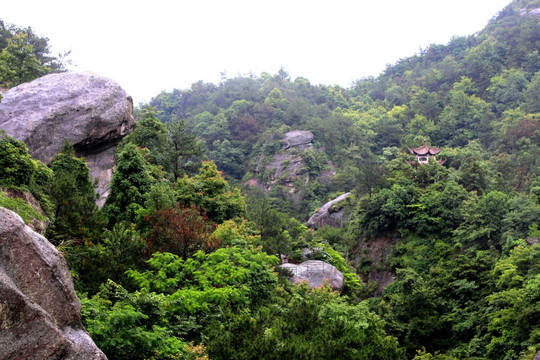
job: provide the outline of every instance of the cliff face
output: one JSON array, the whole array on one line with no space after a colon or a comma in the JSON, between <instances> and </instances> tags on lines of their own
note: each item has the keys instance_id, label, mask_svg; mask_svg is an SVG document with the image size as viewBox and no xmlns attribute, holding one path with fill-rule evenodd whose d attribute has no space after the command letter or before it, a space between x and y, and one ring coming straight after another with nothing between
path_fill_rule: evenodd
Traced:
<instances>
[{"instance_id":1,"label":"cliff face","mask_svg":"<svg viewBox=\"0 0 540 360\"><path fill-rule=\"evenodd\" d=\"M26 143L33 157L47 163L60 151L63 141L67 140L74 146L78 156L85 157L91 170L91 176L99 181L97 191L100 196L98 205L103 205L108 194L108 187L115 164L114 157L116 146L123 136L132 131L135 125L132 100L116 82L91 73L62 73L48 75L30 82L19 85L4 93L0 106L0 126L11 136Z\"/></svg>"},{"instance_id":2,"label":"cliff face","mask_svg":"<svg viewBox=\"0 0 540 360\"><path fill-rule=\"evenodd\" d=\"M47 239L30 229L16 213L0 207L0 350L0 358L4 360L27 359L78 359L106 359L105 355L99 350L81 324L80 315L81 305L75 293L71 276L63 257Z\"/></svg>"}]
</instances>

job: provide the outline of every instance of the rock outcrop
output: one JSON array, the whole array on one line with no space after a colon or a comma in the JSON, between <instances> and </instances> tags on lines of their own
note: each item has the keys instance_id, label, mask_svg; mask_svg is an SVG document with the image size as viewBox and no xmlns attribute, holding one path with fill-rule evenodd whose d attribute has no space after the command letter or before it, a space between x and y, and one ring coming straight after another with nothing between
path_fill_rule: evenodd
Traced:
<instances>
[{"instance_id":1,"label":"rock outcrop","mask_svg":"<svg viewBox=\"0 0 540 360\"><path fill-rule=\"evenodd\" d=\"M61 73L51 74L13 88L3 94L3 98L0 104L0 126L11 136L26 143L33 157L47 163L60 151L64 140L68 140L74 146L78 156L85 157L91 170L92 177L98 180L99 205L104 204L115 163L114 156L116 146L123 136L132 131L135 125L132 99L116 82L92 73Z\"/></svg>"},{"instance_id":2,"label":"rock outcrop","mask_svg":"<svg viewBox=\"0 0 540 360\"><path fill-rule=\"evenodd\" d=\"M289 263L283 264L279 266L292 272L292 277L288 280L294 284L299 284L302 282L307 282L311 288L316 288L323 285L327 282L334 290L342 292L345 284L343 275L337 268L332 265L319 260L309 260L297 265Z\"/></svg>"},{"instance_id":3,"label":"rock outcrop","mask_svg":"<svg viewBox=\"0 0 540 360\"><path fill-rule=\"evenodd\" d=\"M394 245L400 240L396 238L390 238L381 237L366 241L361 238L354 252L356 255L354 256L353 267L357 269L361 268L363 280L367 282L369 281L377 283L377 287L374 292L373 296L382 296L385 287L394 282L395 278L388 263L388 258Z\"/></svg>"},{"instance_id":4,"label":"rock outcrop","mask_svg":"<svg viewBox=\"0 0 540 360\"><path fill-rule=\"evenodd\" d=\"M295 131L291 131L284 134L282 141L283 146L288 149L292 147L292 148L296 148L300 150L304 150L308 148L312 148L312 142L315 136L309 131L305 131L297 130Z\"/></svg>"},{"instance_id":5,"label":"rock outcrop","mask_svg":"<svg viewBox=\"0 0 540 360\"><path fill-rule=\"evenodd\" d=\"M60 360L75 360L106 359L105 355L99 350L81 324L80 315L81 305L74 291L72 279L64 259L52 244L25 225L21 217L12 211L0 207L0 350L0 358L4 360L24 359L29 360L55 359Z\"/></svg>"},{"instance_id":6,"label":"rock outcrop","mask_svg":"<svg viewBox=\"0 0 540 360\"><path fill-rule=\"evenodd\" d=\"M325 151L323 147L315 148L313 144L314 136L310 131L304 131L296 130L285 133L281 140L281 148L273 154L263 155L258 159L255 169L252 170L257 176L247 181L248 186L256 186L263 190L265 193L269 193L271 189L277 186L282 186L286 192L285 196L291 199L294 206L300 207L301 201L305 194L305 190L309 185L310 181L316 180L322 184L328 183L336 174L335 168L331 161L327 161L324 165L325 169L315 176L310 171L309 166L304 159L304 155L311 155L310 152L316 155ZM273 136L269 139L274 142Z\"/></svg>"},{"instance_id":7,"label":"rock outcrop","mask_svg":"<svg viewBox=\"0 0 540 360\"><path fill-rule=\"evenodd\" d=\"M334 199L330 201L325 204L311 216L307 223L308 227L316 229L323 226L328 226L339 227L343 226L344 218L344 211L343 206L340 206L351 193L345 193Z\"/></svg>"}]
</instances>

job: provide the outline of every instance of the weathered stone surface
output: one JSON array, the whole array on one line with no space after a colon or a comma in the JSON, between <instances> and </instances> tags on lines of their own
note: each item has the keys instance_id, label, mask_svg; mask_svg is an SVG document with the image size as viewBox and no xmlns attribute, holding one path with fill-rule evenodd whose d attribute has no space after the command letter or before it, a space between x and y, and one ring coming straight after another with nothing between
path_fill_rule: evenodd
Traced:
<instances>
[{"instance_id":1,"label":"weathered stone surface","mask_svg":"<svg viewBox=\"0 0 540 360\"><path fill-rule=\"evenodd\" d=\"M78 156L84 156L90 161L91 175L99 181L98 193L102 199L98 205L102 205L110 179L111 164L114 164L114 149L123 136L132 131L135 125L132 99L116 82L92 73L62 73L51 74L13 88L3 94L3 98L0 104L0 126L11 136L26 143L33 157L47 163L59 152L65 139L74 145Z\"/></svg>"},{"instance_id":2,"label":"weathered stone surface","mask_svg":"<svg viewBox=\"0 0 540 360\"><path fill-rule=\"evenodd\" d=\"M286 148L292 148L290 147L300 148L300 150L304 150L307 147L312 147L312 142L315 136L309 131L296 130L289 132L285 133L282 140L283 146Z\"/></svg>"},{"instance_id":3,"label":"weathered stone surface","mask_svg":"<svg viewBox=\"0 0 540 360\"><path fill-rule=\"evenodd\" d=\"M307 223L308 227L316 229L323 226L327 226L339 227L343 226L343 218L344 212L342 208L337 211L332 211L332 208L343 202L351 193L348 192L330 201L325 204L311 216Z\"/></svg>"},{"instance_id":4,"label":"weathered stone surface","mask_svg":"<svg viewBox=\"0 0 540 360\"><path fill-rule=\"evenodd\" d=\"M540 349L535 355L533 359L531 360L540 360Z\"/></svg>"},{"instance_id":5,"label":"weathered stone surface","mask_svg":"<svg viewBox=\"0 0 540 360\"><path fill-rule=\"evenodd\" d=\"M75 359L79 360L92 359L106 359L105 355L99 350L84 329L80 320L80 303L74 291L72 279L64 259L54 246L43 237L30 229L16 213L0 207L0 347L2 351L0 358L4 360L27 359Z\"/></svg>"},{"instance_id":6,"label":"weathered stone surface","mask_svg":"<svg viewBox=\"0 0 540 360\"><path fill-rule=\"evenodd\" d=\"M319 260L309 260L297 265L295 264L287 263L280 265L281 267L289 270L293 275L289 280L292 284L298 284L302 282L307 282L311 288L316 288L328 282L333 289L341 292L344 287L344 276L339 270L332 265Z\"/></svg>"}]
</instances>

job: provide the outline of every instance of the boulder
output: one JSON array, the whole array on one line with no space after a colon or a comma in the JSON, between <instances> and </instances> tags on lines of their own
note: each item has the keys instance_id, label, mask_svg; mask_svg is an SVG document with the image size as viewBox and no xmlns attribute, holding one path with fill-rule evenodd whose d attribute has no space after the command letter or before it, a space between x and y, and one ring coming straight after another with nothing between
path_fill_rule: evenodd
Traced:
<instances>
[{"instance_id":1,"label":"boulder","mask_svg":"<svg viewBox=\"0 0 540 360\"><path fill-rule=\"evenodd\" d=\"M0 107L0 126L11 136L26 143L33 157L48 164L53 156L60 151L64 140L68 140L74 147L78 156L86 157L93 179L98 179L98 192L100 199L97 205L103 205L105 200L115 164L114 157L116 145L123 137L134 129L133 103L131 98L115 81L90 73L59 73L48 75L30 82L22 84L5 92Z\"/></svg>"},{"instance_id":2,"label":"boulder","mask_svg":"<svg viewBox=\"0 0 540 360\"><path fill-rule=\"evenodd\" d=\"M314 136L312 132L308 131L294 130L296 131L291 131L284 134L282 141L283 146L288 149L289 148L299 148L299 150L304 150L309 147L312 147L312 143Z\"/></svg>"},{"instance_id":3,"label":"boulder","mask_svg":"<svg viewBox=\"0 0 540 360\"><path fill-rule=\"evenodd\" d=\"M316 229L326 225L335 227L339 227L343 226L343 218L344 214L343 207L339 208L339 204L343 202L351 193L348 192L330 201L325 204L311 216L307 223L308 227ZM334 210L338 207L337 211Z\"/></svg>"},{"instance_id":4,"label":"boulder","mask_svg":"<svg viewBox=\"0 0 540 360\"><path fill-rule=\"evenodd\" d=\"M105 355L99 350L81 324L80 315L81 305L74 291L72 279L64 259L54 246L42 236L30 229L16 213L0 207L0 346L2 350L0 357L4 360L27 359L67 359L71 360L106 359Z\"/></svg>"},{"instance_id":5,"label":"boulder","mask_svg":"<svg viewBox=\"0 0 540 360\"><path fill-rule=\"evenodd\" d=\"M343 275L337 268L332 265L319 260L309 260L297 265L289 263L283 264L279 266L292 272L292 277L288 280L294 284L298 284L302 282L307 282L311 288L316 288L323 285L327 282L334 290L342 292L345 284Z\"/></svg>"}]
</instances>

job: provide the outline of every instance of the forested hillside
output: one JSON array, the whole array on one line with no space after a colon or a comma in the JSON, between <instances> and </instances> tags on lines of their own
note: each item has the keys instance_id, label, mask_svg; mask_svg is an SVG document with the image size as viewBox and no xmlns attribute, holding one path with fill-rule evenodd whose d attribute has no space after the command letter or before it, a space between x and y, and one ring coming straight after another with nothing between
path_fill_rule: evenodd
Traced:
<instances>
[{"instance_id":1,"label":"forested hillside","mask_svg":"<svg viewBox=\"0 0 540 360\"><path fill-rule=\"evenodd\" d=\"M540 22L540 0L514 0L475 35L454 38L446 45L433 45L386 68L379 76L357 80L350 88L311 84L307 78L292 79L284 68L274 75L268 73L225 78L218 84L197 82L188 89L160 93L138 110L137 128L120 143L109 197L102 210L94 206L92 185L84 161L77 158L68 143L47 167L29 157L25 145L2 134L0 141L0 206L15 208L29 219L38 216L6 196L7 189L30 191L40 202L51 222L45 236L67 256L82 303L85 327L110 359L513 359L531 360L540 349ZM307 249L312 258L329 261L344 274L345 287L342 293L290 284L280 261L303 262ZM329 211L345 210L347 220L338 227L306 228L306 220L324 203L350 191L347 200ZM425 145L441 150L425 164L418 162L409 150ZM5 70L9 45L5 45L0 57L0 84L8 88L16 84ZM299 147L291 146L291 132L304 135Z\"/></svg>"}]
</instances>

